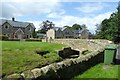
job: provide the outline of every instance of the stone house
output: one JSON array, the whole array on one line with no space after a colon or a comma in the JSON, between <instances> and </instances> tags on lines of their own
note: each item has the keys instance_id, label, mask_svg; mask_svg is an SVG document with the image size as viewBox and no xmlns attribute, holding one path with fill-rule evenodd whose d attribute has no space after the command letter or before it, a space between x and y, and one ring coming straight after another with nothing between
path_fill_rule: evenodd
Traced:
<instances>
[{"instance_id":1,"label":"stone house","mask_svg":"<svg viewBox=\"0 0 120 80\"><path fill-rule=\"evenodd\" d=\"M37 34L37 38L46 38L46 34L38 33Z\"/></svg>"},{"instance_id":2,"label":"stone house","mask_svg":"<svg viewBox=\"0 0 120 80\"><path fill-rule=\"evenodd\" d=\"M80 30L73 30L74 34L74 38L87 39L89 37L89 33L87 29L84 29Z\"/></svg>"},{"instance_id":3,"label":"stone house","mask_svg":"<svg viewBox=\"0 0 120 80\"><path fill-rule=\"evenodd\" d=\"M70 27L64 27L61 29L62 33L62 38L74 38L74 33Z\"/></svg>"},{"instance_id":4,"label":"stone house","mask_svg":"<svg viewBox=\"0 0 120 80\"><path fill-rule=\"evenodd\" d=\"M58 28L57 26L57 28L53 28L48 30L46 34L48 39L62 38L76 38L87 39L88 37L89 31L88 33L87 29L77 30L73 30L69 27Z\"/></svg>"},{"instance_id":5,"label":"stone house","mask_svg":"<svg viewBox=\"0 0 120 80\"><path fill-rule=\"evenodd\" d=\"M0 19L0 29L2 30L2 34L1 32L0 35L7 35L9 39L20 39L29 38L33 38L33 36L32 35L35 30L35 27L33 23L24 22L16 21L15 22L15 18L11 18L13 19L11 20Z\"/></svg>"}]
</instances>

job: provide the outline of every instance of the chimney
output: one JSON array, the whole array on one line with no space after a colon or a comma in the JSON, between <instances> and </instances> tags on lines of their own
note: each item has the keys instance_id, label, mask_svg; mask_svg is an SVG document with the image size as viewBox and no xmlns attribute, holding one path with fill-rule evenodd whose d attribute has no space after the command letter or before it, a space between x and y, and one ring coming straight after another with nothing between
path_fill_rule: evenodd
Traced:
<instances>
[{"instance_id":1,"label":"chimney","mask_svg":"<svg viewBox=\"0 0 120 80\"><path fill-rule=\"evenodd\" d=\"M15 21L15 18L13 16L12 21Z\"/></svg>"}]
</instances>

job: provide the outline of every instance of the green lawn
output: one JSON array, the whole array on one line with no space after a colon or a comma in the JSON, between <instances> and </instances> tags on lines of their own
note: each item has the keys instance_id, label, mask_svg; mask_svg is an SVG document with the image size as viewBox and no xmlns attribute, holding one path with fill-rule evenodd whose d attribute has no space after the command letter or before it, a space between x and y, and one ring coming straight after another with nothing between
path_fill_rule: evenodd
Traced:
<instances>
[{"instance_id":1,"label":"green lawn","mask_svg":"<svg viewBox=\"0 0 120 80\"><path fill-rule=\"evenodd\" d=\"M105 65L102 63L100 64L99 64L89 69L82 74L74 77L72 80L79 80L81 78L118 78L118 65Z\"/></svg>"},{"instance_id":2,"label":"green lawn","mask_svg":"<svg viewBox=\"0 0 120 80\"><path fill-rule=\"evenodd\" d=\"M56 61L60 61L63 59L58 56L60 55L57 55L56 50L60 49L66 45L58 44L47 43L37 42L32 42L16 41L2 41L2 74L8 75L9 74L15 73L19 73L25 70L32 69L36 67L41 67L54 62ZM37 50L48 51L48 53L42 56L40 55L35 52Z\"/></svg>"}]
</instances>

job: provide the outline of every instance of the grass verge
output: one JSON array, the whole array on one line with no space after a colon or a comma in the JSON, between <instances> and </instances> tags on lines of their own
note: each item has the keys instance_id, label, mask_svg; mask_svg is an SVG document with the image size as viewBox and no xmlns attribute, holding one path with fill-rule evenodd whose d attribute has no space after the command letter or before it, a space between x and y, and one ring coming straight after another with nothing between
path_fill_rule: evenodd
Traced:
<instances>
[{"instance_id":1,"label":"grass verge","mask_svg":"<svg viewBox=\"0 0 120 80\"><path fill-rule=\"evenodd\" d=\"M58 44L45 43L39 42L29 42L13 41L2 41L2 74L5 75L11 74L14 73L19 73L26 70L35 68L36 67L41 67L46 65L57 61L61 61L62 59L56 52L56 50L60 49L66 45ZM48 53L46 53L46 54L42 56L36 53L36 49L46 50L50 52Z\"/></svg>"},{"instance_id":2,"label":"grass verge","mask_svg":"<svg viewBox=\"0 0 120 80\"><path fill-rule=\"evenodd\" d=\"M83 74L75 76L72 80L79 80L80 78L83 79L90 78L87 80L92 79L94 79L92 80L99 78L104 78L102 79L106 78L108 80L107 78L110 78L108 79L113 78L118 78L118 67L120 66L116 65L106 65L102 63L100 64L99 64L91 68L83 73Z\"/></svg>"}]
</instances>

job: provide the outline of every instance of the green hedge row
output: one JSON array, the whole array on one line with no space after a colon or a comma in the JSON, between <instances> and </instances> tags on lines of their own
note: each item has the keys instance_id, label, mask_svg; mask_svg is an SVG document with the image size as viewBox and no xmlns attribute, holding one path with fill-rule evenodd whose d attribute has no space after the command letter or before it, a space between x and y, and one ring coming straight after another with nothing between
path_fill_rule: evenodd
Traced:
<instances>
[{"instance_id":1,"label":"green hedge row","mask_svg":"<svg viewBox=\"0 0 120 80\"><path fill-rule=\"evenodd\" d=\"M6 35L0 35L0 40L9 41L20 41L20 39L8 39L8 36ZM35 38L31 38L29 39L24 39L24 41L38 41L42 42L42 39Z\"/></svg>"},{"instance_id":2,"label":"green hedge row","mask_svg":"<svg viewBox=\"0 0 120 80\"><path fill-rule=\"evenodd\" d=\"M0 40L8 40L8 36L6 35L0 35Z\"/></svg>"},{"instance_id":3,"label":"green hedge row","mask_svg":"<svg viewBox=\"0 0 120 80\"><path fill-rule=\"evenodd\" d=\"M42 39L32 38L28 39L25 39L25 41L38 41L42 42Z\"/></svg>"}]
</instances>

